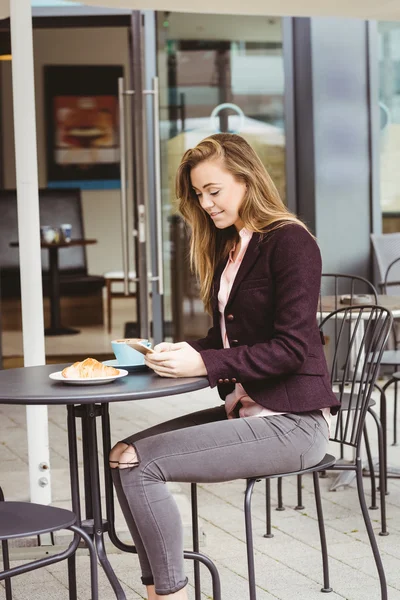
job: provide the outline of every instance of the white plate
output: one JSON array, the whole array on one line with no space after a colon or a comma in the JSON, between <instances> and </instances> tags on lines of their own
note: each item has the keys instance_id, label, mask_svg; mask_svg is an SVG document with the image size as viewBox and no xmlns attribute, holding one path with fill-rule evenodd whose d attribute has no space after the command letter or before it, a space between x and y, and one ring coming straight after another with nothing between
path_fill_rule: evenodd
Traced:
<instances>
[{"instance_id":1,"label":"white plate","mask_svg":"<svg viewBox=\"0 0 400 600\"><path fill-rule=\"evenodd\" d=\"M72 379L63 377L61 371L55 372L50 374L49 377L54 381L60 381L67 384L76 385L95 385L108 383L113 381L119 378L124 377L128 375L128 371L124 369L118 369L119 373L118 375L111 376L107 376L92 378L78 378Z\"/></svg>"}]
</instances>

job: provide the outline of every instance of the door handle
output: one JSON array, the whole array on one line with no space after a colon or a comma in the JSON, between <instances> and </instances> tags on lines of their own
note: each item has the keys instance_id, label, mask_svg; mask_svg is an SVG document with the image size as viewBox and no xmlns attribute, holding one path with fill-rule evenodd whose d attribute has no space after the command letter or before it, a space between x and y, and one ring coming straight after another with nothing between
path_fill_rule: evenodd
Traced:
<instances>
[{"instance_id":1,"label":"door handle","mask_svg":"<svg viewBox=\"0 0 400 600\"><path fill-rule=\"evenodd\" d=\"M159 82L158 77L152 77L153 86L153 90L143 90L143 95L149 95L153 97L153 115L154 137L154 162L155 184L156 225L157 255L157 275L151 279L158 282L158 293L163 296L164 292L163 256L162 243L162 212L161 189L160 145L159 120Z\"/></svg>"},{"instance_id":2,"label":"door handle","mask_svg":"<svg viewBox=\"0 0 400 600\"><path fill-rule=\"evenodd\" d=\"M129 296L129 249L128 226L127 191L126 149L125 126L125 106L124 97L126 93L124 87L124 78L118 78L118 91L119 113L119 127L120 149L120 166L121 188L121 221L122 243L122 255L124 287L124 292L125 296Z\"/></svg>"}]
</instances>

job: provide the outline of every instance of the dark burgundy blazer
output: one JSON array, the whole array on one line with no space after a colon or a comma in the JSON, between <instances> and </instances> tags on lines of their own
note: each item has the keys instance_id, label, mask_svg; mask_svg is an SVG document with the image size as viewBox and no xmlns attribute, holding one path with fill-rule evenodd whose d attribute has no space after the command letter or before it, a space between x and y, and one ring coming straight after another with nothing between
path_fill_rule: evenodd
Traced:
<instances>
[{"instance_id":1,"label":"dark burgundy blazer","mask_svg":"<svg viewBox=\"0 0 400 600\"><path fill-rule=\"evenodd\" d=\"M275 411L306 412L325 407L336 407L340 404L332 391L325 357L316 318L321 276L321 258L318 246L312 236L301 225L290 223L272 231L253 235L238 271L225 310L225 320L230 349L223 349L219 320L218 295L220 280L226 261L216 269L212 291L213 325L205 338L190 343L202 355L211 388L217 385L222 400L234 389L234 383L241 383L249 396L259 404Z\"/></svg>"}]
</instances>

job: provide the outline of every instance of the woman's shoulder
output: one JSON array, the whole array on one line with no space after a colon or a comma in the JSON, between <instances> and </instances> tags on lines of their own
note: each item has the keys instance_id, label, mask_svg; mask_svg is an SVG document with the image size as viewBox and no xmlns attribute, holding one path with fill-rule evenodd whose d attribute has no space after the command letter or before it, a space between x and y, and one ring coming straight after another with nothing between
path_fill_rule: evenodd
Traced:
<instances>
[{"instance_id":1,"label":"woman's shoulder","mask_svg":"<svg viewBox=\"0 0 400 600\"><path fill-rule=\"evenodd\" d=\"M268 262L272 271L289 269L296 265L297 272L303 272L309 273L313 271L320 273L322 266L322 259L319 247L313 235L304 227L300 223L294 222L287 222L283 224L267 233L260 242L260 246L262 254Z\"/></svg>"},{"instance_id":2,"label":"woman's shoulder","mask_svg":"<svg viewBox=\"0 0 400 600\"><path fill-rule=\"evenodd\" d=\"M269 226L264 233L260 234L260 244L266 248L269 246L269 248L284 245L299 245L298 250L305 246L309 248L313 247L318 248L318 245L314 237L307 228L297 221L280 221Z\"/></svg>"}]
</instances>

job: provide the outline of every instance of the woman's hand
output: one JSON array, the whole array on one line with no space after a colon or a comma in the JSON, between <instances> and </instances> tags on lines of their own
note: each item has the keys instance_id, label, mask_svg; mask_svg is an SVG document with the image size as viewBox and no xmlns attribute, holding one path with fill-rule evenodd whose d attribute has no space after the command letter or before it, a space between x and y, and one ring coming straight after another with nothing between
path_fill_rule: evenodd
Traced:
<instances>
[{"instance_id":1,"label":"woman's hand","mask_svg":"<svg viewBox=\"0 0 400 600\"><path fill-rule=\"evenodd\" d=\"M158 344L153 348L155 352L167 352L180 349L182 343L175 343L163 342Z\"/></svg>"},{"instance_id":2,"label":"woman's hand","mask_svg":"<svg viewBox=\"0 0 400 600\"><path fill-rule=\"evenodd\" d=\"M154 353L148 353L145 358L145 362L147 366L155 371L159 376L172 378L185 377L202 376L207 375L206 368L199 352L195 350L186 342L177 343L175 344L163 343L156 345Z\"/></svg>"}]
</instances>

